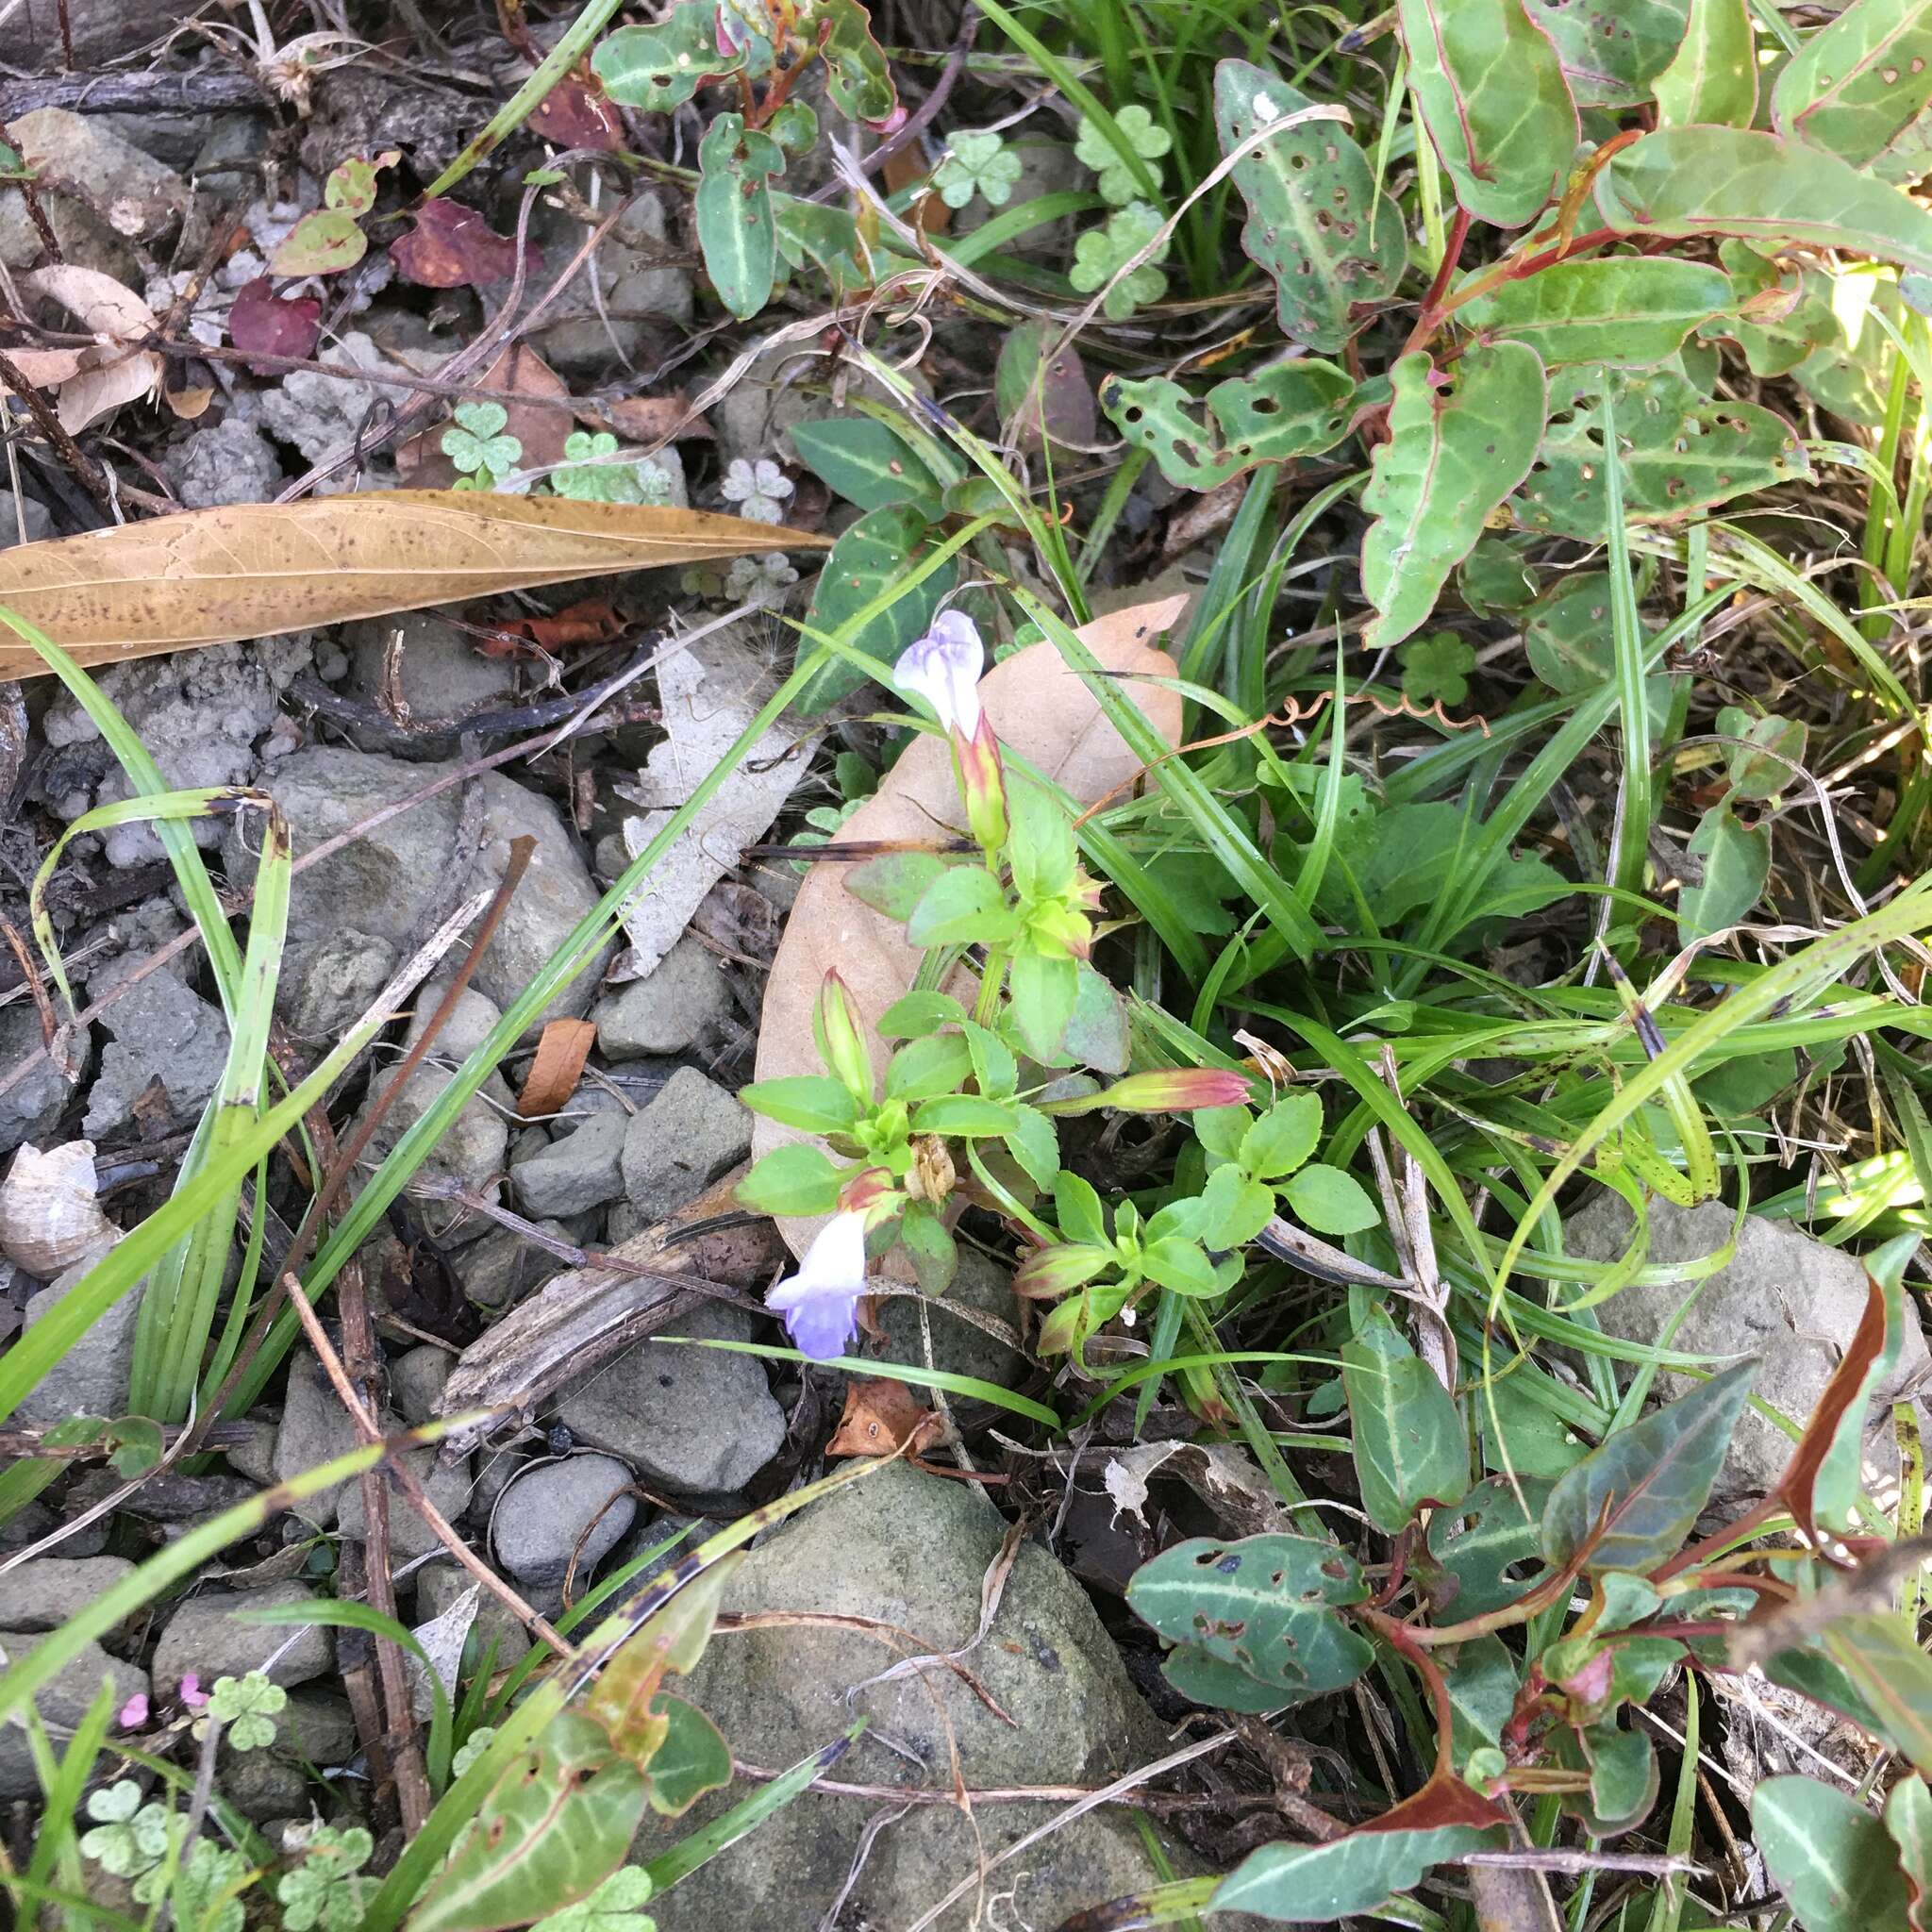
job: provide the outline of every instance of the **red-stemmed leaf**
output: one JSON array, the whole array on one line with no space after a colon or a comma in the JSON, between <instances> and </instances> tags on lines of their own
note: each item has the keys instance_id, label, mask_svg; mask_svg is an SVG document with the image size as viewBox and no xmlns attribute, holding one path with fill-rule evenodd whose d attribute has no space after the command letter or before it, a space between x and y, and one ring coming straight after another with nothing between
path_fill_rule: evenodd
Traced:
<instances>
[{"instance_id":1,"label":"red-stemmed leaf","mask_svg":"<svg viewBox=\"0 0 1932 1932\"><path fill-rule=\"evenodd\" d=\"M419 285L435 288L482 286L507 279L514 271L517 257L514 240L496 234L476 211L446 198L435 196L414 211L415 228L391 246L391 257L405 278ZM533 263L535 250L526 248L526 255Z\"/></svg>"},{"instance_id":2,"label":"red-stemmed leaf","mask_svg":"<svg viewBox=\"0 0 1932 1932\"><path fill-rule=\"evenodd\" d=\"M1868 1274L1868 1298L1861 1319L1808 1422L1779 1485L1779 1493L1807 1540L1817 1541L1815 1512L1817 1478L1844 1428L1853 1430L1855 1441L1860 1434L1874 1374L1884 1372L1888 1329L1896 1327L1888 1319L1888 1291L1876 1277Z\"/></svg>"},{"instance_id":3,"label":"red-stemmed leaf","mask_svg":"<svg viewBox=\"0 0 1932 1932\"><path fill-rule=\"evenodd\" d=\"M233 346L246 354L287 358L308 358L313 353L320 331L321 301L315 296L275 297L271 277L264 275L252 279L237 292L229 313L228 331ZM273 365L250 363L251 372L261 376L275 373Z\"/></svg>"}]
</instances>

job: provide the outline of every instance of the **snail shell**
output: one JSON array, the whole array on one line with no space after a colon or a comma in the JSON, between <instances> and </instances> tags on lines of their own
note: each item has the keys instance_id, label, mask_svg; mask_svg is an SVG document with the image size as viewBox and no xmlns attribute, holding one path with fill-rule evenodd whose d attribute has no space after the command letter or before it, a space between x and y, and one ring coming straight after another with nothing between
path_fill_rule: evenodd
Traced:
<instances>
[{"instance_id":1,"label":"snail shell","mask_svg":"<svg viewBox=\"0 0 1932 1932\"><path fill-rule=\"evenodd\" d=\"M97 1206L93 1143L83 1140L42 1152L29 1143L21 1146L4 1181L0 1181L0 1251L32 1276L50 1280L92 1252L113 1243L119 1232Z\"/></svg>"}]
</instances>

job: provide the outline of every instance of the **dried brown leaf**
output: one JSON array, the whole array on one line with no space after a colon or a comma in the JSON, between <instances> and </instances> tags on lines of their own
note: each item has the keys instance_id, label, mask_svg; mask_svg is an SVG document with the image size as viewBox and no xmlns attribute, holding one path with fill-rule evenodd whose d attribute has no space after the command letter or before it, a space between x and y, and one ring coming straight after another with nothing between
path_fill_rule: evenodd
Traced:
<instances>
[{"instance_id":1,"label":"dried brown leaf","mask_svg":"<svg viewBox=\"0 0 1932 1932\"><path fill-rule=\"evenodd\" d=\"M240 505L192 512L0 551L0 605L42 630L90 666L194 645L262 637L543 585L781 548L824 550L826 539L717 514L665 508L494 496L480 492L398 491L275 505ZM38 675L46 668L28 645L0 642L0 678Z\"/></svg>"},{"instance_id":2,"label":"dried brown leaf","mask_svg":"<svg viewBox=\"0 0 1932 1932\"><path fill-rule=\"evenodd\" d=\"M584 403L576 411L579 420L593 428L606 430L635 441L653 442L671 435L679 441L714 439L714 431L704 414L691 415L689 402L682 390L662 395L623 398L607 403Z\"/></svg>"},{"instance_id":3,"label":"dried brown leaf","mask_svg":"<svg viewBox=\"0 0 1932 1932\"><path fill-rule=\"evenodd\" d=\"M518 1114L526 1120L555 1114L574 1094L597 1033L593 1022L561 1017L545 1024L517 1104Z\"/></svg>"},{"instance_id":4,"label":"dried brown leaf","mask_svg":"<svg viewBox=\"0 0 1932 1932\"><path fill-rule=\"evenodd\" d=\"M892 1379L854 1379L848 1382L844 1407L838 1427L824 1451L829 1457L891 1456L900 1450L931 1415L908 1386Z\"/></svg>"},{"instance_id":5,"label":"dried brown leaf","mask_svg":"<svg viewBox=\"0 0 1932 1932\"><path fill-rule=\"evenodd\" d=\"M877 1016L911 987L923 953L906 942L903 927L846 892L841 865L822 862L807 876L766 983L755 1074L758 1080L821 1073L812 1029L812 1011L826 972L836 966L865 1023L876 1062L883 1067L885 1051L872 1026ZM1135 777L1141 763L1054 647L1042 641L997 664L979 685L980 701L1003 744L1085 806ZM964 829L948 745L937 736L923 733L899 758L875 793L841 827L840 842L927 841ZM1181 594L1115 611L1082 627L1077 634L1105 670L1140 678L1174 676L1174 661L1153 643L1177 621L1189 599ZM1155 682L1137 682L1132 694L1169 743L1179 741L1179 694ZM755 1154L806 1136L759 1117L755 1125ZM816 1223L790 1220L779 1224L794 1254L802 1254Z\"/></svg>"}]
</instances>

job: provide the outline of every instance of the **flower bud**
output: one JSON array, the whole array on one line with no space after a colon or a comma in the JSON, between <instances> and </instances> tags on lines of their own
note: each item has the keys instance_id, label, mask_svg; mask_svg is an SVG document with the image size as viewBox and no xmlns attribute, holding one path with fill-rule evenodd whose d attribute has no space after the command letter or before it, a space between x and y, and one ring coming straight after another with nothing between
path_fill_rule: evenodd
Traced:
<instances>
[{"instance_id":1,"label":"flower bud","mask_svg":"<svg viewBox=\"0 0 1932 1932\"><path fill-rule=\"evenodd\" d=\"M1058 1115L1081 1114L1104 1108L1140 1112L1178 1112L1242 1104L1249 1098L1250 1083L1247 1076L1236 1072L1203 1068L1179 1068L1134 1074L1095 1093L1047 1104L1042 1109Z\"/></svg>"},{"instance_id":2,"label":"flower bud","mask_svg":"<svg viewBox=\"0 0 1932 1932\"><path fill-rule=\"evenodd\" d=\"M831 1073L863 1107L871 1107L874 1098L873 1066L862 1025L848 991L836 971L827 971L814 1012L815 1040L822 1061Z\"/></svg>"},{"instance_id":3,"label":"flower bud","mask_svg":"<svg viewBox=\"0 0 1932 1932\"><path fill-rule=\"evenodd\" d=\"M998 854L1005 846L1009 829L1003 770L991 723L982 712L972 737L954 739L959 783L970 828L976 841L989 856Z\"/></svg>"},{"instance_id":4,"label":"flower bud","mask_svg":"<svg viewBox=\"0 0 1932 1932\"><path fill-rule=\"evenodd\" d=\"M1092 1244L1070 1243L1041 1248L1029 1256L1014 1277L1013 1291L1026 1299L1056 1300L1094 1278L1116 1258L1108 1249Z\"/></svg>"}]
</instances>

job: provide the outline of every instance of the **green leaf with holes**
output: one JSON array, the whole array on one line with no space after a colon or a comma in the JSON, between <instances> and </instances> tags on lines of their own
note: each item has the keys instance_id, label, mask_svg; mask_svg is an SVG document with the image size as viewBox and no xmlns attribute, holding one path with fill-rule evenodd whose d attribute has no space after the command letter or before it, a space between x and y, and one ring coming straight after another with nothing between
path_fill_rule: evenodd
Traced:
<instances>
[{"instance_id":1,"label":"green leaf with holes","mask_svg":"<svg viewBox=\"0 0 1932 1932\"><path fill-rule=\"evenodd\" d=\"M1668 68L1657 76L1653 88L1661 125L1677 126L1707 125L1749 127L1757 111L1757 87L1753 26L1748 0L1690 0L1686 34Z\"/></svg>"},{"instance_id":2,"label":"green leaf with holes","mask_svg":"<svg viewBox=\"0 0 1932 1932\"><path fill-rule=\"evenodd\" d=\"M822 634L832 632L903 578L928 532L928 520L917 505L902 504L869 511L840 535L818 578L808 626ZM884 610L865 625L852 641L858 650L886 667L926 630L958 579L958 561L950 560L904 591ZM854 665L841 659L827 664L800 695L796 708L809 716L860 688L865 675Z\"/></svg>"},{"instance_id":3,"label":"green leaf with holes","mask_svg":"<svg viewBox=\"0 0 1932 1932\"><path fill-rule=\"evenodd\" d=\"M1224 380L1198 402L1177 383L1164 377L1132 381L1110 377L1100 391L1103 407L1128 441L1151 454L1166 479L1183 488L1206 491L1256 464L1326 451L1348 432L1355 381L1326 360L1309 358L1278 364L1255 375Z\"/></svg>"},{"instance_id":4,"label":"green leaf with holes","mask_svg":"<svg viewBox=\"0 0 1932 1932\"><path fill-rule=\"evenodd\" d=\"M1393 368L1389 441L1374 451L1373 475L1362 495L1362 508L1376 519L1362 543L1362 586L1377 613L1363 636L1368 650L1387 649L1428 620L1452 570L1472 550L1491 515L1523 479L1535 459L1544 420L1546 377L1536 352L1518 342L1469 348L1448 376L1439 378L1426 354L1406 355Z\"/></svg>"},{"instance_id":5,"label":"green leaf with holes","mask_svg":"<svg viewBox=\"0 0 1932 1932\"><path fill-rule=\"evenodd\" d=\"M1608 372L1623 473L1624 511L1627 523L1650 525L1672 522L1740 495L1811 477L1810 459L1787 420L1763 407L1702 397L1678 368L1666 365L1654 370ZM1517 500L1516 514L1524 528L1598 542L1606 537L1605 441L1602 403L1606 372L1592 366L1563 373L1553 386L1549 423L1535 465Z\"/></svg>"},{"instance_id":6,"label":"green leaf with holes","mask_svg":"<svg viewBox=\"0 0 1932 1932\"><path fill-rule=\"evenodd\" d=\"M1668 237L1736 234L1768 248L1806 244L1870 257L1932 274L1932 214L1903 193L1821 149L1764 133L1725 126L1661 128L1618 153L1597 176L1596 200L1606 225L1622 232Z\"/></svg>"},{"instance_id":7,"label":"green leaf with holes","mask_svg":"<svg viewBox=\"0 0 1932 1932\"><path fill-rule=\"evenodd\" d=\"M1634 367L1661 363L1674 355L1693 329L1728 310L1734 298L1731 278L1715 267L1678 258L1630 257L1559 263L1524 279L1505 284L1457 311L1457 318L1484 341L1516 341L1532 347L1549 369L1562 364L1591 363Z\"/></svg>"},{"instance_id":8,"label":"green leaf with holes","mask_svg":"<svg viewBox=\"0 0 1932 1932\"><path fill-rule=\"evenodd\" d=\"M1499 227L1517 227L1542 209L1571 164L1578 138L1578 118L1556 49L1518 0L1399 0L1400 27L1424 124L1464 208Z\"/></svg>"},{"instance_id":9,"label":"green leaf with holes","mask_svg":"<svg viewBox=\"0 0 1932 1932\"><path fill-rule=\"evenodd\" d=\"M716 116L698 147L701 174L695 203L698 236L707 269L721 302L735 316L745 320L758 313L771 298L778 261L770 179L784 171L785 152L769 135L746 127L742 115L731 111Z\"/></svg>"},{"instance_id":10,"label":"green leaf with holes","mask_svg":"<svg viewBox=\"0 0 1932 1932\"><path fill-rule=\"evenodd\" d=\"M898 103L886 57L872 33L870 15L858 0L814 0L801 16L801 27L819 44L826 68L825 91L837 108L851 119L874 125L890 118Z\"/></svg>"},{"instance_id":11,"label":"green leaf with holes","mask_svg":"<svg viewBox=\"0 0 1932 1932\"><path fill-rule=\"evenodd\" d=\"M1670 64L1686 36L1688 0L1524 0L1531 19L1551 37L1573 97L1580 107L1626 108L1649 99L1653 84Z\"/></svg>"},{"instance_id":12,"label":"green leaf with holes","mask_svg":"<svg viewBox=\"0 0 1932 1932\"><path fill-rule=\"evenodd\" d=\"M1525 655L1535 675L1552 689L1567 696L1598 690L1615 676L1609 611L1609 579L1604 572L1584 572L1563 579L1547 590L1522 616ZM1667 718L1671 700L1670 679L1660 675L1645 680L1646 699L1654 731L1660 731Z\"/></svg>"},{"instance_id":13,"label":"green leaf with holes","mask_svg":"<svg viewBox=\"0 0 1932 1932\"><path fill-rule=\"evenodd\" d=\"M1274 1693L1271 1709L1341 1689L1360 1675L1374 1658L1373 1647L1337 1614L1339 1608L1364 1601L1370 1592L1357 1561L1336 1543L1291 1535L1270 1533L1229 1542L1199 1538L1176 1544L1140 1568L1128 1586L1127 1603L1157 1633L1235 1670Z\"/></svg>"},{"instance_id":14,"label":"green leaf with holes","mask_svg":"<svg viewBox=\"0 0 1932 1932\"><path fill-rule=\"evenodd\" d=\"M1546 1479L1519 1476L1522 1497L1508 1476L1488 1478L1469 1491L1455 1508L1434 1511L1427 1529L1425 1574L1432 1608L1439 1622L1455 1622L1489 1613L1519 1599L1548 1572L1541 1557L1541 1513L1552 1486Z\"/></svg>"},{"instance_id":15,"label":"green leaf with holes","mask_svg":"<svg viewBox=\"0 0 1932 1932\"><path fill-rule=\"evenodd\" d=\"M1858 168L1870 164L1888 149L1932 102L1932 0L1856 0L1808 38L1779 74L1772 94L1772 118L1777 131Z\"/></svg>"},{"instance_id":16,"label":"green leaf with holes","mask_svg":"<svg viewBox=\"0 0 1932 1932\"><path fill-rule=\"evenodd\" d=\"M1378 302L1392 294L1407 263L1407 237L1400 208L1379 190L1367 155L1338 122L1317 122L1284 128L1237 162L1231 174L1250 211L1241 238L1244 252L1275 281L1280 324L1289 339L1329 354L1338 351L1355 331L1354 306ZM1314 105L1311 98L1260 67L1231 58L1217 64L1214 92L1216 122L1222 151L1230 153L1259 127Z\"/></svg>"},{"instance_id":17,"label":"green leaf with holes","mask_svg":"<svg viewBox=\"0 0 1932 1932\"><path fill-rule=\"evenodd\" d=\"M649 111L668 111L690 100L703 82L732 72L743 64L743 55L721 53L717 39L717 0L680 0L658 25L623 26L602 40L592 57L592 66L612 101Z\"/></svg>"}]
</instances>

